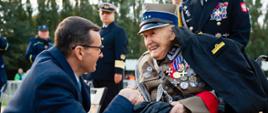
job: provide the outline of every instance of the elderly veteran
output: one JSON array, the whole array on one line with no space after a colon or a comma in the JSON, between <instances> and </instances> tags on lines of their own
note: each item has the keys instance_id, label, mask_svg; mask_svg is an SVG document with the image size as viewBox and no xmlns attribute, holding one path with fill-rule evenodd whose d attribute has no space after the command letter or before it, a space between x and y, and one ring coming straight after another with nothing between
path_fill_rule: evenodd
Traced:
<instances>
[{"instance_id":1,"label":"elderly veteran","mask_svg":"<svg viewBox=\"0 0 268 113\"><path fill-rule=\"evenodd\" d=\"M170 112L173 113L184 113L182 112L203 113L208 112L213 113L217 113L218 103L216 96L211 91L213 90L226 101L227 107L226 112L239 113L255 113L261 111L267 111L268 108L267 91L263 88L265 83L260 82L259 76L263 76L259 68L242 53L236 43L239 43L229 39L217 38L205 35L197 35L190 32L183 28L178 28L177 17L175 11L176 7L172 5L146 4L139 32L142 36L146 47L149 50L143 54L139 59L136 72L138 86L145 100L151 102L168 102L173 106Z\"/></svg>"}]
</instances>

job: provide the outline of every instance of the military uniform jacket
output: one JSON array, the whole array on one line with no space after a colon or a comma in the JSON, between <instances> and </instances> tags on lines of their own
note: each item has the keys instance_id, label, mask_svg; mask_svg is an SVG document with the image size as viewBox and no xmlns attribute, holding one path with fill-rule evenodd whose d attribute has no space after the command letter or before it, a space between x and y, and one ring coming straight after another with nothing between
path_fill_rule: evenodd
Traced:
<instances>
[{"instance_id":1,"label":"military uniform jacket","mask_svg":"<svg viewBox=\"0 0 268 113\"><path fill-rule=\"evenodd\" d=\"M36 56L44 50L49 49L53 45L50 40L45 40L38 37L34 37L36 38L31 38L29 42L28 46L26 50L26 56L25 56L27 60L28 61L32 63L35 60Z\"/></svg>"},{"instance_id":2,"label":"military uniform jacket","mask_svg":"<svg viewBox=\"0 0 268 113\"><path fill-rule=\"evenodd\" d=\"M150 56L149 52L145 52L139 59L136 71L136 76L140 89L144 96L146 101L165 101L163 102L179 101L193 113L216 113L218 104L217 100L213 94L208 90L211 90L200 78L188 64L184 59L182 55L179 47L175 45L171 49L168 53L167 57L163 60L157 61ZM204 101L208 99L210 101Z\"/></svg>"},{"instance_id":3,"label":"military uniform jacket","mask_svg":"<svg viewBox=\"0 0 268 113\"><path fill-rule=\"evenodd\" d=\"M189 35L187 36L183 36L178 39L182 45L182 54L185 59L192 67L195 71L201 78L203 80L222 97L231 108L230 108L232 112L241 113L256 113L260 111L268 112L268 90L267 85L268 81L264 79L264 75L259 66L256 65L256 63L249 60L245 54L241 50L240 44L236 41L225 38L219 38L219 39L207 36L201 35Z\"/></svg>"},{"instance_id":4,"label":"military uniform jacket","mask_svg":"<svg viewBox=\"0 0 268 113\"><path fill-rule=\"evenodd\" d=\"M100 34L102 38L102 40L104 47L102 50L104 57L98 60L97 64L97 68L95 72L92 73L92 76L97 80L108 80L113 81L114 79L114 73L117 73L122 74L123 70L125 66L125 61L127 50L127 36L125 31L114 22L105 27L101 28Z\"/></svg>"},{"instance_id":5,"label":"military uniform jacket","mask_svg":"<svg viewBox=\"0 0 268 113\"><path fill-rule=\"evenodd\" d=\"M242 0L183 0L182 6L180 9L182 13L183 22L185 26L193 32L197 34L208 34L213 35L218 38L223 37L232 39L242 44L244 48L247 44L249 40L250 30L250 22L249 17L248 10L244 1Z\"/></svg>"}]
</instances>

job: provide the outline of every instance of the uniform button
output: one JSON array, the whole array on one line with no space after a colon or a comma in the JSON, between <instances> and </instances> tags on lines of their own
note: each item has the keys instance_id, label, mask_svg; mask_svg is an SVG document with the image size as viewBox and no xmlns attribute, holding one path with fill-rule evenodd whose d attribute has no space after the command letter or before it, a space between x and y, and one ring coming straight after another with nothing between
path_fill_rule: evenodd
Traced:
<instances>
[{"instance_id":1,"label":"uniform button","mask_svg":"<svg viewBox=\"0 0 268 113\"><path fill-rule=\"evenodd\" d=\"M221 24L221 22L217 22L217 26L220 26Z\"/></svg>"},{"instance_id":2,"label":"uniform button","mask_svg":"<svg viewBox=\"0 0 268 113\"><path fill-rule=\"evenodd\" d=\"M219 38L223 35L220 33L216 33L215 36L217 38Z\"/></svg>"},{"instance_id":3,"label":"uniform button","mask_svg":"<svg viewBox=\"0 0 268 113\"><path fill-rule=\"evenodd\" d=\"M190 31L193 31L193 27L191 26L189 27Z\"/></svg>"},{"instance_id":4,"label":"uniform button","mask_svg":"<svg viewBox=\"0 0 268 113\"><path fill-rule=\"evenodd\" d=\"M102 36L101 40L103 41L104 39Z\"/></svg>"}]
</instances>

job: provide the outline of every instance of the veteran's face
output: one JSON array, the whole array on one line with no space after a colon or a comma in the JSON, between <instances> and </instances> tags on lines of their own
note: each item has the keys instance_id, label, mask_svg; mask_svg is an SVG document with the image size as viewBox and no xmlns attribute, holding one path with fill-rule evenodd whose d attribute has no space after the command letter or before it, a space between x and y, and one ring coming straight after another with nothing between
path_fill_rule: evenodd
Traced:
<instances>
[{"instance_id":1,"label":"veteran's face","mask_svg":"<svg viewBox=\"0 0 268 113\"><path fill-rule=\"evenodd\" d=\"M151 56L155 58L156 60L160 60L164 59L172 45L173 40L175 39L175 35L172 31L172 26L170 25L165 27L153 29L151 30L145 31L142 33L140 34L143 36L145 45L149 52Z\"/></svg>"}]
</instances>

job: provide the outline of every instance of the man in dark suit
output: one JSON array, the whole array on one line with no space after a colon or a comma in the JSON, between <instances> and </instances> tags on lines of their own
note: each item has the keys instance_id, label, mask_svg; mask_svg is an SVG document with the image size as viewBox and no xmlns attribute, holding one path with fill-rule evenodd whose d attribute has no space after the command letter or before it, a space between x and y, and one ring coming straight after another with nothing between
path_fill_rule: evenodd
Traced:
<instances>
[{"instance_id":1,"label":"man in dark suit","mask_svg":"<svg viewBox=\"0 0 268 113\"><path fill-rule=\"evenodd\" d=\"M125 61L127 49L127 39L126 32L114 22L115 18L116 8L113 4L107 3L103 3L98 7L100 7L99 12L100 18L103 24L103 26L101 29L100 34L102 38L103 44L104 45L103 52L104 57L97 62L97 71L89 75L93 77L93 83L94 87L105 87L107 88L107 92L102 106L100 111L102 112L109 103L113 98L123 87L122 80L123 82L123 70L125 66Z\"/></svg>"},{"instance_id":2,"label":"man in dark suit","mask_svg":"<svg viewBox=\"0 0 268 113\"><path fill-rule=\"evenodd\" d=\"M4 111L4 113L64 113L68 112L73 113L87 113L90 108L90 90L81 78L81 75L86 72L92 72L96 70L96 61L103 56L101 49L102 46L100 36L98 30L100 28L90 21L80 17L73 16L65 19L59 24L55 32L55 46L43 52L39 55L37 57L31 68L29 73ZM122 113L131 112L133 105L135 102L135 95L140 95L136 92L131 90L125 90L117 96L106 113ZM127 94L128 91L131 95Z\"/></svg>"},{"instance_id":3,"label":"man in dark suit","mask_svg":"<svg viewBox=\"0 0 268 113\"><path fill-rule=\"evenodd\" d=\"M2 57L5 51L7 51L9 45L7 41L6 37L4 37L0 35L0 89L1 89L3 85L7 82L7 77L6 73L5 68L3 57Z\"/></svg>"},{"instance_id":4,"label":"man in dark suit","mask_svg":"<svg viewBox=\"0 0 268 113\"><path fill-rule=\"evenodd\" d=\"M244 0L172 0L174 4L176 1L177 3L181 1L180 14L181 12L182 21L182 25L190 30L194 33L199 34L207 34L212 35L218 38L229 38L238 42L240 46L244 49L248 43L250 35L250 28L251 28L248 9Z\"/></svg>"},{"instance_id":5,"label":"man in dark suit","mask_svg":"<svg viewBox=\"0 0 268 113\"><path fill-rule=\"evenodd\" d=\"M52 45L52 44L50 40L48 27L47 25L41 25L37 27L38 31L38 35L36 37L30 38L30 39L26 52L26 56L25 56L27 61L30 61L28 62L33 63L37 55L43 51L48 49L53 46Z\"/></svg>"}]
</instances>

